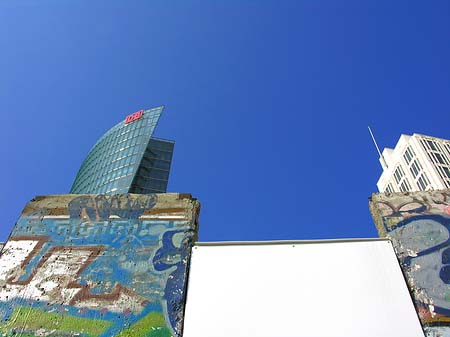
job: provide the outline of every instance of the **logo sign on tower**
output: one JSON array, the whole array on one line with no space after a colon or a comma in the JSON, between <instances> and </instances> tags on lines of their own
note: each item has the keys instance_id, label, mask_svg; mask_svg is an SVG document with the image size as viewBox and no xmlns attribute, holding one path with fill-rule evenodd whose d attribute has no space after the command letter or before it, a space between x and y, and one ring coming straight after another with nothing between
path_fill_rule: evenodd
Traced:
<instances>
[{"instance_id":1,"label":"logo sign on tower","mask_svg":"<svg viewBox=\"0 0 450 337\"><path fill-rule=\"evenodd\" d=\"M139 119L143 116L144 110L140 110L136 112L127 116L125 120L125 124L128 124L135 121Z\"/></svg>"}]
</instances>

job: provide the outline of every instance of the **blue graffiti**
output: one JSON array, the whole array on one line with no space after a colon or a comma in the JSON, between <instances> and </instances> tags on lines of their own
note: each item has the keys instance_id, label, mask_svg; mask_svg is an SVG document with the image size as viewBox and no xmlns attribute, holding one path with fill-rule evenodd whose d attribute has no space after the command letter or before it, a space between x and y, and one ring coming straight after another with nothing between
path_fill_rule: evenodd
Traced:
<instances>
[{"instance_id":1,"label":"blue graffiti","mask_svg":"<svg viewBox=\"0 0 450 337\"><path fill-rule=\"evenodd\" d=\"M398 223L395 229L401 228L410 224L415 221L420 221L429 220L434 221L438 223L443 226L450 232L450 218L439 215L434 214L432 215L425 215L413 216L406 219ZM417 253L417 257L427 255L435 252L440 250L445 247L450 246L450 236L447 240L439 244L423 250ZM414 258L414 257L407 256L404 261L405 263L410 264L410 260Z\"/></svg>"},{"instance_id":2,"label":"blue graffiti","mask_svg":"<svg viewBox=\"0 0 450 337\"><path fill-rule=\"evenodd\" d=\"M180 329L176 326L180 319L183 312L185 275L186 266L187 260L194 235L194 231L186 232L182 241L178 247L174 245L174 235L182 232L178 230L176 231L170 231L163 234L161 247L156 253L153 260L153 264L156 271L163 271L175 267L174 271L169 276L165 289L164 297L166 301L169 320L174 332Z\"/></svg>"},{"instance_id":3,"label":"blue graffiti","mask_svg":"<svg viewBox=\"0 0 450 337\"><path fill-rule=\"evenodd\" d=\"M157 194L147 195L147 198L132 198L128 195L101 195L91 196L83 195L72 200L68 206L70 217L73 219L82 219L82 212L85 211L89 218L100 220L108 220L110 216L114 215L124 219L135 220L141 216L145 210L148 210L153 208L157 201Z\"/></svg>"},{"instance_id":4,"label":"blue graffiti","mask_svg":"<svg viewBox=\"0 0 450 337\"><path fill-rule=\"evenodd\" d=\"M421 259L428 258L432 261L436 261L435 266L431 269L438 274L438 278L442 281L444 285L450 284L450 236L448 235L436 244L432 244L431 239L427 239L426 244L424 244L415 252L415 256L408 256L399 258L401 263L406 267L410 267L417 261ZM446 229L446 233L450 233L450 218L446 216L435 214L426 214L422 215L412 216L398 223L393 230L390 231L394 238L396 237L396 232L403 230L409 226L416 224L420 224L422 229L428 224L432 224L437 227L441 226ZM435 312L441 314L448 316L450 315L450 309L435 304ZM428 291L439 291L445 294L447 286L444 288L428 289ZM428 284L431 284L434 275L425 275ZM404 234L401 234L399 239L403 245L407 244L404 237ZM420 270L415 273L416 282L418 276L423 276L420 274L425 272ZM440 254L440 259L438 260L434 257L431 256L434 254Z\"/></svg>"}]
</instances>

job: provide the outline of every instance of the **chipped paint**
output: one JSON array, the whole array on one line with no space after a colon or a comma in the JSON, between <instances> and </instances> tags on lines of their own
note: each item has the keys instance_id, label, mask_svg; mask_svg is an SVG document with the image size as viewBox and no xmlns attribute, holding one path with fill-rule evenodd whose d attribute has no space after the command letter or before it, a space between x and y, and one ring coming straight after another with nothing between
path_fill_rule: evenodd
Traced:
<instances>
[{"instance_id":1,"label":"chipped paint","mask_svg":"<svg viewBox=\"0 0 450 337\"><path fill-rule=\"evenodd\" d=\"M388 194L376 194L372 195L369 205L380 236L389 238L392 242L415 303L416 308L426 334L430 337L450 337L450 190Z\"/></svg>"},{"instance_id":2,"label":"chipped paint","mask_svg":"<svg viewBox=\"0 0 450 337\"><path fill-rule=\"evenodd\" d=\"M181 336L181 332L187 270L190 257L190 249L197 235L198 202L188 195L172 194L138 195L59 195L36 198L27 205L3 248L0 258L0 336L79 336L83 337L136 336L158 337Z\"/></svg>"}]
</instances>

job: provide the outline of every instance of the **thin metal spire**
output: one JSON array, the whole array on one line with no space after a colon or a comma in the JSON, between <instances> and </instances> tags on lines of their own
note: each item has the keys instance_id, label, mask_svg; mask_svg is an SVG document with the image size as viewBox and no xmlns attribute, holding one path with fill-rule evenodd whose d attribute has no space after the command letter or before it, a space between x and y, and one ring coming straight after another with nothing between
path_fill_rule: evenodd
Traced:
<instances>
[{"instance_id":1,"label":"thin metal spire","mask_svg":"<svg viewBox=\"0 0 450 337\"><path fill-rule=\"evenodd\" d=\"M376 148L379 154L381 163L384 169L387 169L388 167L388 166L380 150L370 126L368 126L368 129L373 141Z\"/></svg>"}]
</instances>

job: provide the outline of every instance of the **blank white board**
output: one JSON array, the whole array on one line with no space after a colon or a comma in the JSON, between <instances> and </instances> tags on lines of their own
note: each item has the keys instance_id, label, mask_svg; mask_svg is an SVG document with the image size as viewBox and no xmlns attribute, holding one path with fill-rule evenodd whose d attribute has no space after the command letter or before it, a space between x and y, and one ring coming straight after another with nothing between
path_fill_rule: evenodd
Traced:
<instances>
[{"instance_id":1,"label":"blank white board","mask_svg":"<svg viewBox=\"0 0 450 337\"><path fill-rule=\"evenodd\" d=\"M340 241L297 243L238 244L196 245L193 249L189 277L183 337L381 337L424 337L423 332L390 241L385 240L370 241Z\"/></svg>"}]
</instances>

